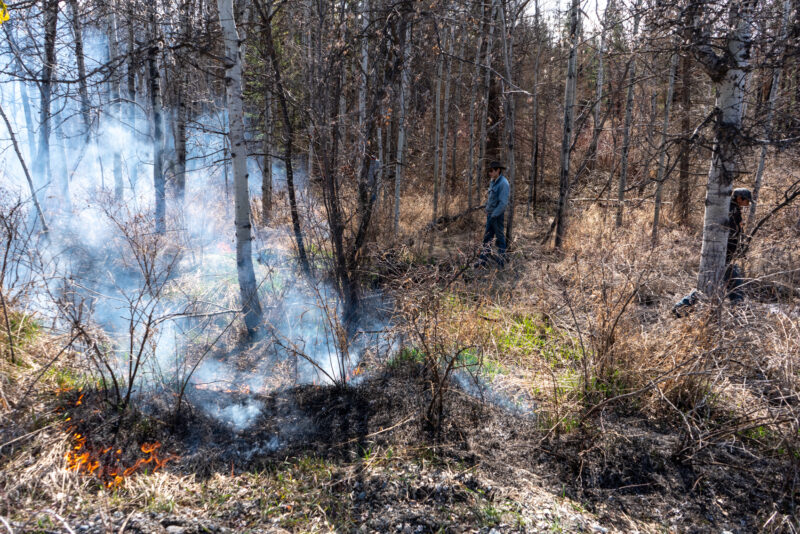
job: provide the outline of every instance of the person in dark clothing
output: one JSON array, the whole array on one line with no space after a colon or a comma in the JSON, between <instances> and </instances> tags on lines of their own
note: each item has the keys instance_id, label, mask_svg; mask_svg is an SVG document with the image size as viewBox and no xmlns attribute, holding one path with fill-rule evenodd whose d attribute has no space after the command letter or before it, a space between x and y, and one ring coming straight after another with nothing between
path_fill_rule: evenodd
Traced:
<instances>
[{"instance_id":1,"label":"person in dark clothing","mask_svg":"<svg viewBox=\"0 0 800 534\"><path fill-rule=\"evenodd\" d=\"M504 230L504 222L505 210L509 201L510 189L508 181L502 174L503 166L498 162L494 161L489 164L489 172L490 182L486 207L487 219L482 244L483 249L479 257L478 266L485 266L489 257L495 260L501 268L505 265L506 251L507 247ZM498 253L496 257L491 254L491 243L494 239L497 243Z\"/></svg>"},{"instance_id":2,"label":"person in dark clothing","mask_svg":"<svg viewBox=\"0 0 800 534\"><path fill-rule=\"evenodd\" d=\"M726 253L724 280L729 297L732 302L741 302L744 296L740 288L743 282L741 269L733 263L741 256L742 237L744 233L743 215L742 210L750 205L752 194L750 190L745 188L738 188L732 191L729 212L729 217L724 226L729 230ZM672 313L677 317L685 317L702 295L698 290L693 290L690 294L686 295L673 306Z\"/></svg>"},{"instance_id":3,"label":"person in dark clothing","mask_svg":"<svg viewBox=\"0 0 800 534\"><path fill-rule=\"evenodd\" d=\"M729 217L725 226L729 229L726 253L726 269L724 277L729 293L729 298L736 303L743 299L743 294L739 288L743 283L741 269L733 263L741 254L741 239L744 232L742 209L748 207L752 199L752 194L750 190L745 188L738 188L733 190L729 209Z\"/></svg>"}]
</instances>

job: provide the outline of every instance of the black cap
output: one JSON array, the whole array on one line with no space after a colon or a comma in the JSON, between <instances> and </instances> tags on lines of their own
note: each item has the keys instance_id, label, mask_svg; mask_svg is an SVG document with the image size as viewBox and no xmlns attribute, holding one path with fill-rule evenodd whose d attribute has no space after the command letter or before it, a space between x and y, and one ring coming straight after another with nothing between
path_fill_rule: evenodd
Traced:
<instances>
[{"instance_id":1,"label":"black cap","mask_svg":"<svg viewBox=\"0 0 800 534\"><path fill-rule=\"evenodd\" d=\"M500 162L496 161L491 161L488 166L489 170L494 170L496 169L505 170L505 168Z\"/></svg>"},{"instance_id":2,"label":"black cap","mask_svg":"<svg viewBox=\"0 0 800 534\"><path fill-rule=\"evenodd\" d=\"M737 188L732 191L732 199L740 198L745 199L748 201L752 202L752 194L750 190L746 188Z\"/></svg>"}]
</instances>

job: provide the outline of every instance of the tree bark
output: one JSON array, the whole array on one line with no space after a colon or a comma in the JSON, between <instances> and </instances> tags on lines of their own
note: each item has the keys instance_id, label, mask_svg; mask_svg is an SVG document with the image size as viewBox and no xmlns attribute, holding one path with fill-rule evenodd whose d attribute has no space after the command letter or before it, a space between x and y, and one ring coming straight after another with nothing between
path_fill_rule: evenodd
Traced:
<instances>
[{"instance_id":1,"label":"tree bark","mask_svg":"<svg viewBox=\"0 0 800 534\"><path fill-rule=\"evenodd\" d=\"M220 24L222 28L225 46L226 87L230 128L229 135L233 165L235 195L234 205L235 215L236 251L237 269L242 306L246 327L249 332L255 331L262 322L262 312L258 297L257 288L252 259L252 246L247 164L247 151L244 133L244 120L242 90L242 63L239 47L239 38L234 17L233 4L232 0L217 0Z\"/></svg>"},{"instance_id":2,"label":"tree bark","mask_svg":"<svg viewBox=\"0 0 800 534\"><path fill-rule=\"evenodd\" d=\"M163 136L162 113L162 102L160 82L160 74L157 62L159 47L154 37L153 42L148 51L148 74L153 126L153 141L152 145L153 155L153 180L155 196L155 232L163 235L166 231L166 210L165 177L163 171ZM154 8L151 14L152 31L154 36L156 31Z\"/></svg>"},{"instance_id":3,"label":"tree bark","mask_svg":"<svg viewBox=\"0 0 800 534\"><path fill-rule=\"evenodd\" d=\"M669 177L664 175L666 164L665 160L668 136L668 131L671 105L673 97L676 72L678 60L678 56L675 52L672 56L668 81L668 87L665 104L662 131L662 137L659 149L658 169L657 171L653 221L651 239L652 248L656 246L658 242L659 221L660 217L663 182Z\"/></svg>"},{"instance_id":4,"label":"tree bark","mask_svg":"<svg viewBox=\"0 0 800 534\"><path fill-rule=\"evenodd\" d=\"M111 0L108 7L107 22L107 34L109 61L116 63L118 56L118 38L116 12L113 0ZM109 82L110 84L110 113L114 122L115 126L119 127L122 123L120 99L120 80L116 72L111 75ZM118 201L122 200L124 188L122 172L122 159L116 143L113 152L113 171L115 187L115 197Z\"/></svg>"},{"instance_id":5,"label":"tree bark","mask_svg":"<svg viewBox=\"0 0 800 534\"><path fill-rule=\"evenodd\" d=\"M488 17L484 14L485 25L488 31L486 49L484 57L484 61L483 100L481 110L481 116L479 121L480 127L480 146L477 177L476 182L476 199L477 204L481 204L482 184L482 178L486 173L485 169L487 156L487 123L489 115L490 97L490 88L492 76L491 67L491 61L494 37L495 21L497 8L496 7L497 0L491 0Z\"/></svg>"},{"instance_id":6,"label":"tree bark","mask_svg":"<svg viewBox=\"0 0 800 534\"><path fill-rule=\"evenodd\" d=\"M627 90L627 94L623 135L623 142L621 158L621 167L617 200L618 201L615 225L618 229L622 224L624 205L624 198L627 182L628 163L630 143L630 134L633 110L633 99L636 80L636 57L631 60L629 75L629 84ZM635 7L633 34L633 42L636 42L641 14L640 12L641 0L638 0ZM635 56L636 52L635 49L631 52Z\"/></svg>"},{"instance_id":7,"label":"tree bark","mask_svg":"<svg viewBox=\"0 0 800 534\"><path fill-rule=\"evenodd\" d=\"M533 80L532 124L531 133L532 142L531 147L531 157L529 175L529 190L526 214L530 216L530 211L536 208L537 198L539 146L539 78L541 49L542 45L540 22L540 4L539 0L534 0L535 5L534 20L534 28L536 35L536 48L534 57ZM602 78L602 68L598 76ZM602 44L600 56L602 62Z\"/></svg>"},{"instance_id":8,"label":"tree bark","mask_svg":"<svg viewBox=\"0 0 800 534\"><path fill-rule=\"evenodd\" d=\"M506 242L510 244L512 240L515 208L515 123L515 93L512 89L513 77L512 67L513 61L513 28L515 21L509 18L507 7L507 0L503 0L501 4L502 23L501 28L502 34L503 58L505 71L504 90L504 116L506 144L506 175L510 188L506 219Z\"/></svg>"},{"instance_id":9,"label":"tree bark","mask_svg":"<svg viewBox=\"0 0 800 534\"><path fill-rule=\"evenodd\" d=\"M681 65L681 74L682 78L681 99L682 108L681 113L681 132L682 138L680 148L679 176L678 191L676 197L675 209L677 210L679 222L683 225L688 224L690 209L690 194L692 182L690 171L690 145L689 136L691 129L691 60L689 54L682 56Z\"/></svg>"},{"instance_id":10,"label":"tree bark","mask_svg":"<svg viewBox=\"0 0 800 534\"><path fill-rule=\"evenodd\" d=\"M731 4L731 31L726 40L726 59L722 59L702 40L693 42L693 51L716 85L717 95L715 106L717 113L714 130L715 135L710 168L708 175L704 217L703 238L698 276L698 289L710 295L721 287L724 274L728 233L727 222L732 183L740 171L738 160L739 146L741 140L742 110L752 39L750 28L753 4L748 0Z\"/></svg>"},{"instance_id":11,"label":"tree bark","mask_svg":"<svg viewBox=\"0 0 800 534\"><path fill-rule=\"evenodd\" d=\"M131 1L127 6L127 47L129 56L126 67L127 85L127 93L128 103L126 107L128 127L130 131L130 138L134 147L138 144L138 137L136 123L136 100L137 96L136 79L136 72L138 67L134 51L136 47L134 31L135 9L134 2ZM128 163L128 170L129 180L132 190L138 180L138 163L134 151L134 155Z\"/></svg>"},{"instance_id":12,"label":"tree bark","mask_svg":"<svg viewBox=\"0 0 800 534\"><path fill-rule=\"evenodd\" d=\"M474 204L473 199L473 185L475 178L476 171L475 152L475 115L477 104L478 87L481 73L480 55L483 47L485 30L481 27L476 49L474 62L475 68L471 86L469 122L469 140L468 157L467 180L468 208L472 208ZM483 2L480 2L481 12L483 12Z\"/></svg>"},{"instance_id":13,"label":"tree bark","mask_svg":"<svg viewBox=\"0 0 800 534\"><path fill-rule=\"evenodd\" d=\"M43 0L44 32L44 60L42 71L40 87L41 97L40 103L39 140L35 174L34 178L39 180L41 184L48 184L50 180L50 148L49 141L51 129L51 112L50 108L52 88L52 77L56 62L56 40L58 9L58 0Z\"/></svg>"},{"instance_id":14,"label":"tree bark","mask_svg":"<svg viewBox=\"0 0 800 534\"><path fill-rule=\"evenodd\" d=\"M395 240L399 234L400 204L400 198L404 180L407 161L406 133L407 111L407 94L409 87L409 77L411 53L411 21L404 20L405 29L402 50L402 66L399 96L399 109L396 164L395 177L394 206L393 231Z\"/></svg>"},{"instance_id":15,"label":"tree bark","mask_svg":"<svg viewBox=\"0 0 800 534\"><path fill-rule=\"evenodd\" d=\"M445 77L441 143L442 141L440 172L439 179L442 204L442 211L445 217L448 213L447 186L447 170L448 140L450 120L452 73L452 60L454 52L454 43L456 38L455 31L455 26L451 26L448 50L448 55L446 59L447 67Z\"/></svg>"},{"instance_id":16,"label":"tree bark","mask_svg":"<svg viewBox=\"0 0 800 534\"><path fill-rule=\"evenodd\" d=\"M580 0L572 0L570 12L570 49L567 64L564 103L564 115L560 162L559 197L554 223L555 229L554 248L561 249L566 230L567 204L570 186L570 177L569 173L572 137L572 132L574 125L574 110L576 86L576 73L578 37L578 30L580 11Z\"/></svg>"},{"instance_id":17,"label":"tree bark","mask_svg":"<svg viewBox=\"0 0 800 534\"><path fill-rule=\"evenodd\" d=\"M434 224L438 217L438 208L440 192L439 167L440 161L441 99L443 68L444 60L442 50L437 56L437 65L434 112L435 113L434 128L434 147L433 178L432 224ZM435 241L436 232L432 231L430 235L429 248L429 255L433 253L433 249Z\"/></svg>"}]
</instances>

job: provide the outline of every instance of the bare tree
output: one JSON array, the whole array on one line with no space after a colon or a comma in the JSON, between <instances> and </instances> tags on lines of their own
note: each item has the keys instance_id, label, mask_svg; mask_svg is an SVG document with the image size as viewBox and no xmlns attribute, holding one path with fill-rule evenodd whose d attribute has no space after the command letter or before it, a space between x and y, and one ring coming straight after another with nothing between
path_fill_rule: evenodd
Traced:
<instances>
[{"instance_id":1,"label":"bare tree","mask_svg":"<svg viewBox=\"0 0 800 534\"><path fill-rule=\"evenodd\" d=\"M574 124L574 114L577 68L578 33L580 12L580 0L572 0L570 12L569 38L570 46L568 59L564 97L564 114L560 162L559 195L557 209L553 225L555 232L554 247L560 250L566 231L567 203L570 186L570 158L572 146L572 136Z\"/></svg>"},{"instance_id":2,"label":"bare tree","mask_svg":"<svg viewBox=\"0 0 800 534\"><path fill-rule=\"evenodd\" d=\"M262 323L262 312L258 297L257 286L253 267L251 250L252 244L249 197L248 192L247 153L244 132L244 117L242 93L242 62L239 47L239 36L236 25L232 0L217 0L220 24L223 31L225 50L226 86L230 129L229 134L234 175L235 203L236 259L241 301L246 327L251 333Z\"/></svg>"}]
</instances>

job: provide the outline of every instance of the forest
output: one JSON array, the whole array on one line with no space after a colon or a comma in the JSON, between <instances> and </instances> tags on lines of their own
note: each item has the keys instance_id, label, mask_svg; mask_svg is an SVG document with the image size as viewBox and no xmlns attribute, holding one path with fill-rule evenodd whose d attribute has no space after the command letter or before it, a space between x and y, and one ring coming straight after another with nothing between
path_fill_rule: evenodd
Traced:
<instances>
[{"instance_id":1,"label":"forest","mask_svg":"<svg viewBox=\"0 0 800 534\"><path fill-rule=\"evenodd\" d=\"M401 533L798 533L800 520L800 0L78 0L0 1L0 533L396 532Z\"/></svg>"}]
</instances>

